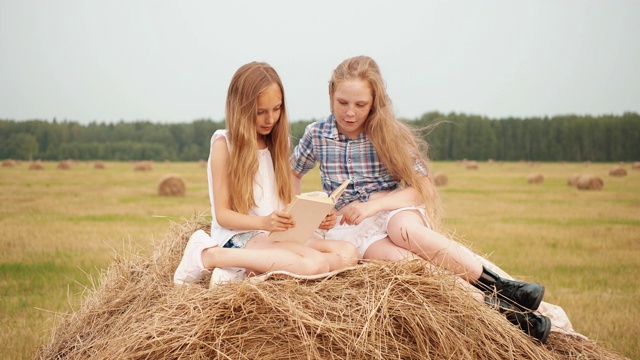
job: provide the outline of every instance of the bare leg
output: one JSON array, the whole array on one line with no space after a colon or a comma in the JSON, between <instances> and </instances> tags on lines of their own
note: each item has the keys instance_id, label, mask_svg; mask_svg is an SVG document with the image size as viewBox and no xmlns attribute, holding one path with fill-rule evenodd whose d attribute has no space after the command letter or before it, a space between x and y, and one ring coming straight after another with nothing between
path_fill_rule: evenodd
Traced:
<instances>
[{"instance_id":1,"label":"bare leg","mask_svg":"<svg viewBox=\"0 0 640 360\"><path fill-rule=\"evenodd\" d=\"M266 239L266 234L259 234L251 239L243 249L236 249L216 247L206 249L201 253L204 266L209 269L219 267L237 267L246 268L249 272L260 274L276 270L283 270L302 275L311 275L329 272L329 263L323 254L309 247L300 244L284 242L271 242Z\"/></svg>"},{"instance_id":2,"label":"bare leg","mask_svg":"<svg viewBox=\"0 0 640 360\"><path fill-rule=\"evenodd\" d=\"M438 233L428 228L417 211L408 210L399 212L390 219L387 230L390 239L395 245L411 251L423 258L438 266L441 266L466 280L471 283L475 283L480 277L483 271L482 265L474 256L472 252L461 244Z\"/></svg>"},{"instance_id":3,"label":"bare leg","mask_svg":"<svg viewBox=\"0 0 640 360\"><path fill-rule=\"evenodd\" d=\"M329 271L331 271L350 266L356 265L359 258L356 247L352 244L344 241L340 241L324 239L311 239L304 245L306 245L316 250L322 252L329 264Z\"/></svg>"}]
</instances>

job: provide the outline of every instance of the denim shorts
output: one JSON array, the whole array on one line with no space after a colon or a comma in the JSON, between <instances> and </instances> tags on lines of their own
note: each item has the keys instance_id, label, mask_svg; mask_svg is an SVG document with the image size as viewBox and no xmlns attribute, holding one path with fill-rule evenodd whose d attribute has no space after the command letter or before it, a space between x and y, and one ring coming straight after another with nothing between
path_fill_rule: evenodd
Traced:
<instances>
[{"instance_id":1,"label":"denim shorts","mask_svg":"<svg viewBox=\"0 0 640 360\"><path fill-rule=\"evenodd\" d=\"M244 232L236 234L224 243L223 248L244 248L249 240L260 233L260 231L247 231L249 232Z\"/></svg>"}]
</instances>

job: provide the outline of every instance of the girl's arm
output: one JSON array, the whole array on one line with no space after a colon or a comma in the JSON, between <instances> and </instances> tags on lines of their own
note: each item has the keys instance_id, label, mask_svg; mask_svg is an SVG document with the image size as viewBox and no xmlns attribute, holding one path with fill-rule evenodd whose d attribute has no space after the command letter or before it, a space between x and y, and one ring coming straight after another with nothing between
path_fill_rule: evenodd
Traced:
<instances>
[{"instance_id":1,"label":"girl's arm","mask_svg":"<svg viewBox=\"0 0 640 360\"><path fill-rule=\"evenodd\" d=\"M422 201L419 193L414 187L407 187L400 190L381 196L371 198L366 202L354 202L346 206L340 213L342 215L341 224L347 223L348 225L359 224L365 219L376 214L381 211L389 211L405 207L420 205ZM425 175L422 179L423 182L430 182L429 178Z\"/></svg>"},{"instance_id":2,"label":"girl's arm","mask_svg":"<svg viewBox=\"0 0 640 360\"><path fill-rule=\"evenodd\" d=\"M242 214L232 210L231 206L229 186L230 182L229 175L229 153L225 139L221 137L215 140L211 149L211 157L212 185L214 193L214 206L216 219L219 225L227 229L248 230L283 231L295 225L290 215L282 211L275 211L267 216L257 216Z\"/></svg>"}]
</instances>

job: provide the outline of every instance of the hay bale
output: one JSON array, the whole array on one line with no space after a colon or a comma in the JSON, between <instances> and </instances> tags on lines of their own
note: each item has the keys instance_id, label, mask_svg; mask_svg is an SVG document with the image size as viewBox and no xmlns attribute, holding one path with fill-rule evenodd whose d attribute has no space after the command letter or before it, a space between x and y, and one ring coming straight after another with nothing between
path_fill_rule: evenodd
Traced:
<instances>
[{"instance_id":1,"label":"hay bale","mask_svg":"<svg viewBox=\"0 0 640 360\"><path fill-rule=\"evenodd\" d=\"M576 186L579 178L580 176L580 174L573 174L569 176L567 180L567 185L572 186Z\"/></svg>"},{"instance_id":2,"label":"hay bale","mask_svg":"<svg viewBox=\"0 0 640 360\"><path fill-rule=\"evenodd\" d=\"M205 168L207 167L207 161L200 159L199 162L198 161L200 167Z\"/></svg>"},{"instance_id":3,"label":"hay bale","mask_svg":"<svg viewBox=\"0 0 640 360\"><path fill-rule=\"evenodd\" d=\"M31 170L44 170L44 167L41 161L39 160L34 161L30 162L28 169Z\"/></svg>"},{"instance_id":4,"label":"hay bale","mask_svg":"<svg viewBox=\"0 0 640 360\"><path fill-rule=\"evenodd\" d=\"M184 181L181 177L174 175L166 175L160 182L158 186L158 194L162 196L184 196L186 192L186 186Z\"/></svg>"},{"instance_id":5,"label":"hay bale","mask_svg":"<svg viewBox=\"0 0 640 360\"><path fill-rule=\"evenodd\" d=\"M151 171L152 169L152 163L149 161L142 161L134 164L134 171Z\"/></svg>"},{"instance_id":6,"label":"hay bale","mask_svg":"<svg viewBox=\"0 0 640 360\"><path fill-rule=\"evenodd\" d=\"M544 178L542 174L538 173L532 173L527 176L527 183L530 184L540 184L544 182Z\"/></svg>"},{"instance_id":7,"label":"hay bale","mask_svg":"<svg viewBox=\"0 0 640 360\"><path fill-rule=\"evenodd\" d=\"M57 166L57 169L64 170L70 170L72 166L72 162L68 160L62 160L64 161L60 161Z\"/></svg>"},{"instance_id":8,"label":"hay bale","mask_svg":"<svg viewBox=\"0 0 640 360\"><path fill-rule=\"evenodd\" d=\"M34 359L124 358L129 359L212 359L464 359L622 359L618 355L583 337L553 331L545 345L538 344L510 323L499 313L474 300L450 275L432 270L424 261L386 262L382 261L367 263L321 279L301 279L283 275L273 275L262 281L252 279L208 289L208 278L191 286L173 287L172 276L189 236L197 229L209 230L209 220L202 216L173 226L163 241L156 245L152 256L132 255L128 260L118 256L79 309L66 315L59 315L60 321L47 344L38 349Z\"/></svg>"},{"instance_id":9,"label":"hay bale","mask_svg":"<svg viewBox=\"0 0 640 360\"><path fill-rule=\"evenodd\" d=\"M104 162L100 161L96 161L94 164L94 169L106 169L106 166Z\"/></svg>"},{"instance_id":10,"label":"hay bale","mask_svg":"<svg viewBox=\"0 0 640 360\"><path fill-rule=\"evenodd\" d=\"M601 190L604 186L602 179L596 176L588 174L580 175L576 184L577 188L581 190Z\"/></svg>"},{"instance_id":11,"label":"hay bale","mask_svg":"<svg viewBox=\"0 0 640 360\"><path fill-rule=\"evenodd\" d=\"M435 186L446 186L448 183L448 178L446 174L442 173L436 173L433 178L433 182Z\"/></svg>"},{"instance_id":12,"label":"hay bale","mask_svg":"<svg viewBox=\"0 0 640 360\"><path fill-rule=\"evenodd\" d=\"M476 161L468 161L466 164L466 169L472 169L474 170L479 168L478 162Z\"/></svg>"},{"instance_id":13,"label":"hay bale","mask_svg":"<svg viewBox=\"0 0 640 360\"><path fill-rule=\"evenodd\" d=\"M2 167L12 167L17 165L16 161L12 159L4 159L2 163Z\"/></svg>"},{"instance_id":14,"label":"hay bale","mask_svg":"<svg viewBox=\"0 0 640 360\"><path fill-rule=\"evenodd\" d=\"M636 161L637 162L633 162L632 165L632 169L636 170L639 169L640 169L640 162Z\"/></svg>"},{"instance_id":15,"label":"hay bale","mask_svg":"<svg viewBox=\"0 0 640 360\"><path fill-rule=\"evenodd\" d=\"M619 165L619 166L614 167L609 170L609 175L612 176L626 176L627 174L627 170L623 167Z\"/></svg>"}]
</instances>

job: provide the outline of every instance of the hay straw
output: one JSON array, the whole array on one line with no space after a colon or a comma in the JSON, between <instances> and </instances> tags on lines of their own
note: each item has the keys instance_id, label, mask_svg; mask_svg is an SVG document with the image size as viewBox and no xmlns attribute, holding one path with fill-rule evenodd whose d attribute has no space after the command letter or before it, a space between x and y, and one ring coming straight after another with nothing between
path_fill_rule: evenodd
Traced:
<instances>
[{"instance_id":1,"label":"hay straw","mask_svg":"<svg viewBox=\"0 0 640 360\"><path fill-rule=\"evenodd\" d=\"M134 164L134 171L151 171L153 167L152 164L152 162L148 161L142 161Z\"/></svg>"},{"instance_id":2,"label":"hay straw","mask_svg":"<svg viewBox=\"0 0 640 360\"><path fill-rule=\"evenodd\" d=\"M72 162L69 160L63 160L59 162L57 166L57 169L64 170L68 170L72 168Z\"/></svg>"},{"instance_id":3,"label":"hay straw","mask_svg":"<svg viewBox=\"0 0 640 360\"><path fill-rule=\"evenodd\" d=\"M532 173L527 176L527 183L530 184L539 184L544 182L544 177L542 174L538 173Z\"/></svg>"},{"instance_id":4,"label":"hay straw","mask_svg":"<svg viewBox=\"0 0 640 360\"><path fill-rule=\"evenodd\" d=\"M275 274L265 280L251 279L207 289L208 279L190 286L173 286L172 276L189 236L198 228L208 229L208 221L201 216L174 226L164 241L156 245L152 257L134 255L128 259L118 256L77 311L60 316L60 323L52 332L51 341L39 349L35 359L103 359L107 358L148 359L468 359L613 359L622 358L584 338L553 332L546 345L539 344L520 331L497 312L476 301L447 273L433 272L423 261L389 262L369 262L322 279L308 280Z\"/></svg>"},{"instance_id":5,"label":"hay straw","mask_svg":"<svg viewBox=\"0 0 640 360\"><path fill-rule=\"evenodd\" d=\"M94 164L94 169L106 169L106 166L104 162L102 161L96 161Z\"/></svg>"},{"instance_id":6,"label":"hay straw","mask_svg":"<svg viewBox=\"0 0 640 360\"><path fill-rule=\"evenodd\" d=\"M15 160L11 159L4 159L2 163L2 167L12 167L18 164L17 163Z\"/></svg>"},{"instance_id":7,"label":"hay straw","mask_svg":"<svg viewBox=\"0 0 640 360\"><path fill-rule=\"evenodd\" d=\"M614 167L609 170L609 175L612 176L625 176L627 175L627 171L623 166L619 165Z\"/></svg>"},{"instance_id":8,"label":"hay straw","mask_svg":"<svg viewBox=\"0 0 640 360\"><path fill-rule=\"evenodd\" d=\"M448 178L446 174L442 173L436 173L433 179L434 185L439 187L442 186L446 186L448 183Z\"/></svg>"},{"instance_id":9,"label":"hay straw","mask_svg":"<svg viewBox=\"0 0 640 360\"><path fill-rule=\"evenodd\" d=\"M581 190L601 190L604 184L601 178L593 175L587 174L583 174L585 175L580 175L576 184L577 188Z\"/></svg>"},{"instance_id":10,"label":"hay straw","mask_svg":"<svg viewBox=\"0 0 640 360\"><path fill-rule=\"evenodd\" d=\"M176 175L167 175L159 182L158 189L158 194L162 196L184 196L186 192L186 186L184 180L180 177Z\"/></svg>"},{"instance_id":11,"label":"hay straw","mask_svg":"<svg viewBox=\"0 0 640 360\"><path fill-rule=\"evenodd\" d=\"M29 163L29 165L28 169L31 170L44 170L44 167L41 161L40 160L36 160Z\"/></svg>"}]
</instances>

